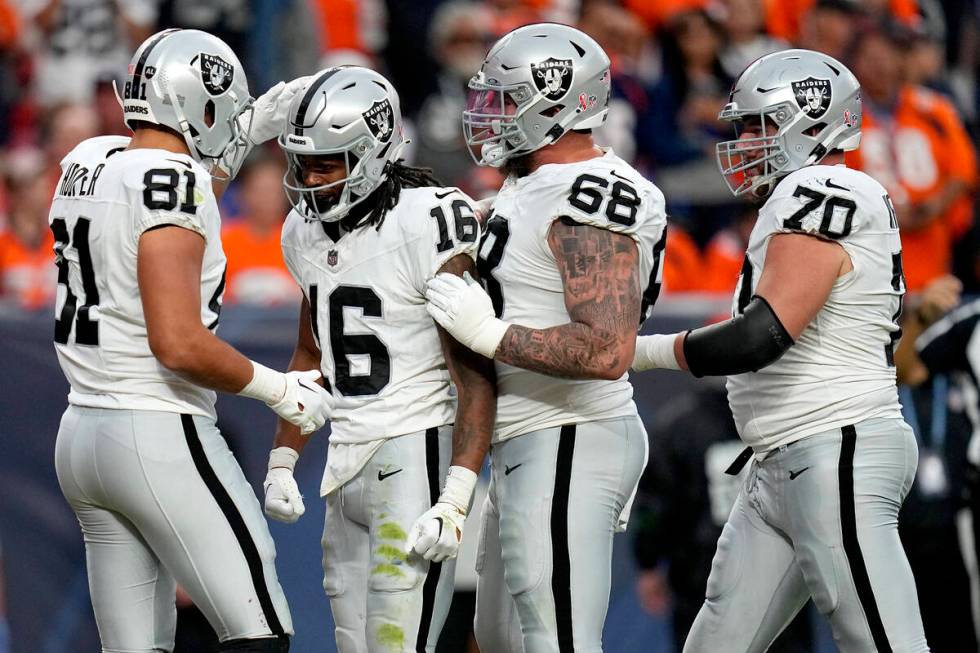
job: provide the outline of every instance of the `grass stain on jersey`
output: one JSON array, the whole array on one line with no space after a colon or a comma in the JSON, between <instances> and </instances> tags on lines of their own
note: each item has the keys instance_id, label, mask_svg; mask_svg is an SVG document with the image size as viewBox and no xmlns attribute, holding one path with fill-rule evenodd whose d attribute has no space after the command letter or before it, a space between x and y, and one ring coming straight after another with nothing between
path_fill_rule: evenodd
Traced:
<instances>
[{"instance_id":1,"label":"grass stain on jersey","mask_svg":"<svg viewBox=\"0 0 980 653\"><path fill-rule=\"evenodd\" d=\"M376 549L376 553L378 556L390 561L404 562L407 558L407 554L399 548L394 546L383 544Z\"/></svg>"},{"instance_id":2,"label":"grass stain on jersey","mask_svg":"<svg viewBox=\"0 0 980 653\"><path fill-rule=\"evenodd\" d=\"M397 540L405 540L407 536L405 532L397 523L391 522L387 522L380 525L378 532L378 536L382 539Z\"/></svg>"},{"instance_id":3,"label":"grass stain on jersey","mask_svg":"<svg viewBox=\"0 0 980 653\"><path fill-rule=\"evenodd\" d=\"M405 636L403 629L393 624L386 624L379 625L377 632L377 640L379 644L388 647L395 651L402 651L404 647Z\"/></svg>"},{"instance_id":4,"label":"grass stain on jersey","mask_svg":"<svg viewBox=\"0 0 980 653\"><path fill-rule=\"evenodd\" d=\"M405 572L396 565L389 563L380 563L371 570L371 575L375 576L382 575L397 578L405 578Z\"/></svg>"}]
</instances>

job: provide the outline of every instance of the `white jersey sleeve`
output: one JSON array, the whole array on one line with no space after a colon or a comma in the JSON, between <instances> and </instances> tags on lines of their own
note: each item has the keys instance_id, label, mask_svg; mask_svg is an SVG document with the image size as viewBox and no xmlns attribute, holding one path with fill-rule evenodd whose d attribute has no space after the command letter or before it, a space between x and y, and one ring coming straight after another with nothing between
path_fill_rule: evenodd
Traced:
<instances>
[{"instance_id":1,"label":"white jersey sleeve","mask_svg":"<svg viewBox=\"0 0 980 653\"><path fill-rule=\"evenodd\" d=\"M884 188L864 173L841 166L809 166L789 175L779 183L762 209L749 240L742 272L733 300L733 315L739 315L750 302L765 265L767 246L774 236L785 233L801 233L840 244L848 255L853 269L837 279L823 308L781 359L760 371L728 377L729 401L740 436L760 453L807 435L836 428L874 417L900 417L892 349L901 332L897 323L905 290L901 261L901 244L894 210Z\"/></svg>"},{"instance_id":2,"label":"white jersey sleeve","mask_svg":"<svg viewBox=\"0 0 980 653\"><path fill-rule=\"evenodd\" d=\"M475 261L480 234L480 226L476 216L476 203L456 188L420 189L413 200L415 219L402 224L408 238L421 237L421 243L414 259L416 263L415 278L416 286L424 295L426 282L436 274L449 260L459 255L468 256ZM432 245L428 248L423 245L426 240ZM418 219L423 215L429 216L427 220Z\"/></svg>"},{"instance_id":3,"label":"white jersey sleeve","mask_svg":"<svg viewBox=\"0 0 980 653\"><path fill-rule=\"evenodd\" d=\"M140 236L148 229L168 224L190 229L206 240L201 276L201 324L212 330L217 328L224 282L225 260L220 241L220 219L207 172L189 156L151 149L127 150L128 138L100 137L83 142L65 158L48 219L55 237L59 282L54 341L61 366L71 385L69 401L76 405L109 408L170 411L210 416L214 414L215 393L173 374L158 362L149 347L137 272L137 260Z\"/></svg>"},{"instance_id":4,"label":"white jersey sleeve","mask_svg":"<svg viewBox=\"0 0 980 653\"><path fill-rule=\"evenodd\" d=\"M180 154L167 157L160 157L152 163L153 167L135 166L126 169L123 173L122 180L128 192L134 212L132 223L133 237L137 240L146 230L165 225L172 225L194 231L207 241L208 233L209 207L217 205L213 193L210 175L198 164L189 157Z\"/></svg>"}]
</instances>

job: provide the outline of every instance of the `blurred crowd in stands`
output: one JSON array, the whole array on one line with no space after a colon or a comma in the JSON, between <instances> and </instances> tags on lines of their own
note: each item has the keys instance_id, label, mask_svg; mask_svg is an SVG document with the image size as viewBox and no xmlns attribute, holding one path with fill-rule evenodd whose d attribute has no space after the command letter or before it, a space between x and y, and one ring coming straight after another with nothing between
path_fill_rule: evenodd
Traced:
<instances>
[{"instance_id":1,"label":"blurred crowd in stands","mask_svg":"<svg viewBox=\"0 0 980 653\"><path fill-rule=\"evenodd\" d=\"M864 137L848 163L866 171L888 187L900 218L907 284L914 293L946 273L959 277L967 293L980 290L980 232L975 215L980 5L971 0L435 0L0 0L0 305L38 309L51 305L56 284L47 211L62 156L81 140L95 134L125 133L113 86L124 74L130 53L146 35L169 26L200 28L221 36L241 55L255 96L276 82L344 62L371 66L388 75L399 89L413 142L411 162L433 168L439 178L480 198L494 193L502 179L494 170L474 166L466 150L460 127L466 84L490 45L501 34L521 24L545 20L573 23L597 39L613 59L613 92L609 120L596 137L643 171L665 192L672 221L666 263L667 293L728 293L734 288L756 208L733 200L716 169L713 144L730 135L716 117L733 80L752 59L794 45L825 51L850 65L864 87ZM278 228L288 208L278 189L284 163L274 147L256 152L224 202L229 279L226 301L273 305L297 300L278 253Z\"/></svg>"}]
</instances>

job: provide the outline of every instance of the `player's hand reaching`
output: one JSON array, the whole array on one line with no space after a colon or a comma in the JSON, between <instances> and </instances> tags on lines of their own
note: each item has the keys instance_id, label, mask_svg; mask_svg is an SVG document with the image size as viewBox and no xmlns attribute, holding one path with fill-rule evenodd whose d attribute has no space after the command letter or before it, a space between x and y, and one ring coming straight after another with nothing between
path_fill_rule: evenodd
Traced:
<instances>
[{"instance_id":1,"label":"player's hand reaching","mask_svg":"<svg viewBox=\"0 0 980 653\"><path fill-rule=\"evenodd\" d=\"M334 398L317 381L322 377L319 370L292 371L284 374L270 369L253 361L253 378L238 394L261 400L282 418L300 427L302 435L306 435L320 428L329 419L334 407Z\"/></svg>"},{"instance_id":2,"label":"player's hand reaching","mask_svg":"<svg viewBox=\"0 0 980 653\"><path fill-rule=\"evenodd\" d=\"M275 520L287 523L294 523L305 511L303 500L293 475L293 470L299 454L290 447L277 447L270 452L267 476L264 483L265 496L264 507L266 515Z\"/></svg>"},{"instance_id":3,"label":"player's hand reaching","mask_svg":"<svg viewBox=\"0 0 980 653\"><path fill-rule=\"evenodd\" d=\"M405 553L410 555L414 553L429 561L440 562L453 558L457 555L462 535L464 523L477 478L477 474L463 466L450 466L445 487L437 502L414 522L406 538Z\"/></svg>"},{"instance_id":4,"label":"player's hand reaching","mask_svg":"<svg viewBox=\"0 0 980 653\"><path fill-rule=\"evenodd\" d=\"M252 144L259 144L278 137L283 129L290 104L295 96L310 80L312 76L303 76L288 82L279 82L255 100L251 114L250 124L242 126Z\"/></svg>"},{"instance_id":5,"label":"player's hand reaching","mask_svg":"<svg viewBox=\"0 0 980 653\"><path fill-rule=\"evenodd\" d=\"M510 325L496 318L491 299L476 280L467 273L462 277L447 273L440 273L428 281L426 290L427 310L434 320L459 342L476 352L488 358L493 358L499 344Z\"/></svg>"}]
</instances>

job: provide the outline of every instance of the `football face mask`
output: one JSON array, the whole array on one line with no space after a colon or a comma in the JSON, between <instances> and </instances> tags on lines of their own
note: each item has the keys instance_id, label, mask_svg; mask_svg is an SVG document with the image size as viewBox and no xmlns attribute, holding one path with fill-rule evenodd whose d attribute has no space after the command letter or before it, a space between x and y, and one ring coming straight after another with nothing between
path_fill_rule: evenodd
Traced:
<instances>
[{"instance_id":1,"label":"football face mask","mask_svg":"<svg viewBox=\"0 0 980 653\"><path fill-rule=\"evenodd\" d=\"M521 149L528 141L527 136L517 120L532 103L534 93L525 83L506 87L494 85L481 81L479 74L470 81L466 109L463 114L463 128L471 156L478 165L500 167L513 152Z\"/></svg>"}]
</instances>

